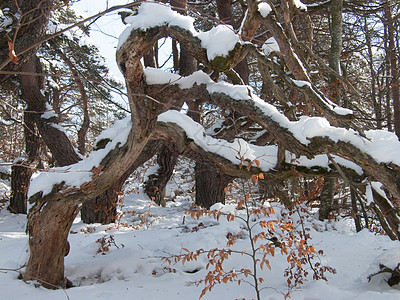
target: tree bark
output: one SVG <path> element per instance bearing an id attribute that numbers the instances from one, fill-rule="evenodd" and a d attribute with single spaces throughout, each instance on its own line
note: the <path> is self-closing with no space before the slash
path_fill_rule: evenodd
<path id="1" fill-rule="evenodd" d="M 174 168 L 177 162 L 179 156 L 179 152 L 175 149 L 171 149 L 164 145 L 158 154 L 157 159 L 157 163 L 159 167 L 156 173 L 149 176 L 149 178 L 145 185 L 145 193 L 154 201 L 159 205 L 165 206 L 165 192 L 166 186 L 173 173 Z"/>
<path id="2" fill-rule="evenodd" d="M 398 62 L 398 58 L 396 52 L 395 33 L 394 20 L 393 20 L 391 7 L 390 5 L 391 1 L 387 1 L 384 3 L 384 7 L 385 17 L 387 22 L 386 27 L 387 25 L 388 39 L 389 39 L 388 46 L 389 53 L 386 54 L 390 57 L 391 81 L 391 85 L 392 97 L 394 112 L 394 127 L 396 135 L 400 140 L 400 87 Z"/>
<path id="3" fill-rule="evenodd" d="M 357 203 L 358 201 L 356 193 L 352 187 L 351 188 L 351 198 L 352 210 L 354 215 L 353 217 L 355 222 L 356 232 L 360 232 L 362 229 L 361 223 L 360 219 L 361 219 L 358 213 L 358 208 Z"/>
<path id="4" fill-rule="evenodd" d="M 88 129 L 89 129 L 90 121 L 88 102 L 89 101 L 84 84 L 83 83 L 78 72 L 72 62 L 68 57 L 62 50 L 56 49 L 57 54 L 58 54 L 68 67 L 73 75 L 81 97 L 80 99 L 82 103 L 83 118 L 81 127 L 78 131 L 78 141 L 77 139 L 78 149 L 79 153 L 84 156 L 86 153 L 86 137 Z"/>
<path id="5" fill-rule="evenodd" d="M 28 0 L 30 1 L 20 0 L 16 1 L 12 0 L 7 0 L 2 8 L 6 7 L 10 8 L 13 15 L 19 12 L 23 17 L 20 24 L 14 24 L 18 31 L 15 41 L 13 45 L 15 53 L 18 59 L 16 63 L 11 61 L 9 48 L 7 44 L 9 40 L 1 32 L 0 45 L 0 70 L 5 71 L 19 71 L 23 63 L 29 60 L 31 56 L 35 55 L 40 45 L 39 43 L 45 34 L 51 9 L 54 8 L 55 2 L 54 0 Z M 0 85 L 12 75 L 0 74 Z M 7 34 L 12 37 L 15 33 L 15 29 Z"/>
<path id="6" fill-rule="evenodd" d="M 198 205 L 208 209 L 214 204 L 219 202 L 225 204 L 225 188 L 228 184 L 233 178 L 222 173 L 212 165 L 208 164 L 201 163 L 197 163 L 195 167 L 196 177 L 195 187 L 196 189 L 196 197 L 195 201 L 196 205 Z"/>
<path id="7" fill-rule="evenodd" d="M 83 203 L 81 211 L 81 218 L 84 223 L 89 224 L 95 223 L 108 224 L 116 221 L 118 214 L 117 210 L 118 202 L 118 198 L 121 192 L 122 187 L 130 175 L 141 165 L 147 161 L 156 154 L 161 145 L 161 141 L 150 141 L 143 150 L 139 157 L 131 167 L 114 183 L 112 187 L 93 199 Z"/>
<path id="8" fill-rule="evenodd" d="M 81 214 L 81 220 L 86 224 L 91 224 L 95 223 L 108 224 L 115 222 L 117 217 L 117 213 L 118 197 L 124 182 L 121 180 L 119 184 L 115 184 L 112 188 L 110 188 L 95 198 L 86 202 L 82 205 Z"/>
<path id="9" fill-rule="evenodd" d="M 386 198 L 382 196 L 372 188 L 373 195 L 374 201 L 384 216 L 387 223 L 392 231 L 396 236 L 399 241 L 400 239 L 400 218 L 399 218 L 397 210 L 390 201 Z"/>
<path id="10" fill-rule="evenodd" d="M 325 220 L 329 218 L 330 213 L 334 210 L 334 203 L 333 199 L 335 194 L 336 184 L 336 178 L 330 177 L 325 177 L 324 180 L 324 184 L 321 192 L 320 199 L 319 219 L 321 220 Z"/>
<path id="11" fill-rule="evenodd" d="M 39 162 L 39 149 L 40 147 L 35 125 L 34 120 L 34 115 L 30 112 L 28 107 L 28 111 L 24 111 L 24 132 L 26 147 L 25 147 L 27 158 L 16 162 L 19 165 L 12 166 L 11 181 L 11 194 L 10 203 L 8 209 L 12 212 L 26 214 L 27 212 L 27 195 L 30 183 L 31 176 L 35 170 Z"/>
<path id="12" fill-rule="evenodd" d="M 64 257 L 69 253 L 69 244 L 67 239 L 72 223 L 79 211 L 79 205 L 67 204 L 61 199 L 56 199 L 58 200 L 45 203 L 41 206 L 34 206 L 28 216 L 28 220 L 27 231 L 30 236 L 29 242 L 30 254 L 26 270 L 24 276 L 24 281 L 35 280 L 41 283 L 44 287 L 52 289 L 65 288 L 68 282 L 64 277 Z"/>
<path id="13" fill-rule="evenodd" d="M 10 203 L 8 207 L 8 210 L 13 213 L 20 214 L 27 214 L 27 191 L 28 193 L 30 179 L 33 172 L 29 167 L 29 165 L 25 166 L 24 162 L 20 161 L 21 166 L 12 166 L 11 170 L 11 194 Z"/>

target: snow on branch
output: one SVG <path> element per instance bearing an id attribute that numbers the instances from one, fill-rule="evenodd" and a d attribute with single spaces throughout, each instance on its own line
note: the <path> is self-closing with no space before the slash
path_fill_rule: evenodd
<path id="1" fill-rule="evenodd" d="M 335 154 L 353 162 L 359 166 L 372 177 L 381 182 L 394 194 L 400 194 L 400 189 L 397 182 L 394 183 L 392 179 L 395 174 L 396 170 L 400 170 L 400 143 L 393 133 L 380 130 L 372 130 L 365 132 L 366 137 L 361 136 L 356 130 L 331 126 L 326 118 L 302 116 L 299 121 L 291 121 L 274 107 L 253 94 L 248 86 L 233 85 L 225 82 L 215 83 L 205 74 L 200 71 L 188 77 L 180 77 L 155 69 L 145 69 L 145 78 L 148 84 L 157 84 L 154 89 L 161 89 L 165 92 L 169 89 L 176 89 L 177 86 L 182 89 L 196 88 L 197 94 L 201 89 L 203 96 L 207 91 L 209 98 L 204 100 L 221 107 L 233 109 L 240 112 L 267 129 L 282 146 L 297 156 L 303 155 L 312 158 L 319 154 Z"/>
<path id="2" fill-rule="evenodd" d="M 103 131 L 98 137 L 95 143 L 95 151 L 92 151 L 90 155 L 77 163 L 63 167 L 58 167 L 42 172 L 38 172 L 33 175 L 28 194 L 28 198 L 42 191 L 44 196 L 52 192 L 53 186 L 62 183 L 67 187 L 72 188 L 78 188 L 83 184 L 90 181 L 95 174 L 97 169 L 100 172 L 99 168 L 103 159 L 107 156 L 108 153 L 117 147 L 123 146 L 126 142 L 131 129 L 131 121 L 129 116 L 116 122 L 114 126 Z"/>
<path id="3" fill-rule="evenodd" d="M 282 28 L 270 14 L 265 14 L 264 22 L 274 35 L 270 40 L 273 49 L 264 46 L 264 50 L 271 51 L 280 51 L 284 56 L 289 68 L 293 72 L 294 78 L 289 76 L 275 63 L 258 50 L 256 46 L 249 42 L 243 42 L 238 34 L 230 27 L 226 25 L 219 25 L 206 32 L 197 32 L 193 26 L 193 18 L 181 15 L 164 4 L 152 3 L 143 3 L 139 8 L 138 14 L 127 18 L 127 22 L 132 24 L 121 34 L 118 49 L 126 42 L 133 31 L 144 31 L 166 25 L 166 31 L 171 37 L 175 38 L 199 61 L 215 70 L 227 72 L 232 69 L 250 50 L 263 64 L 267 64 L 272 69 L 291 87 L 303 91 L 311 101 L 315 105 L 323 112 L 332 124 L 348 127 L 352 127 L 349 121 L 354 113 L 349 109 L 343 108 L 334 103 L 322 94 L 313 86 L 301 61 L 284 33 Z M 249 22 L 258 27 L 258 18 L 248 16 Z M 257 5 L 257 10 L 261 9 L 264 13 L 266 3 Z"/>
<path id="4" fill-rule="evenodd" d="M 158 116 L 158 121 L 166 123 L 174 123 L 183 129 L 187 137 L 191 140 L 198 146 L 204 150 L 215 154 L 221 156 L 226 159 L 237 165 L 241 162 L 241 158 L 248 161 L 258 160 L 260 163 L 260 167 L 263 171 L 267 172 L 274 168 L 277 164 L 278 146 L 260 146 L 252 145 L 240 138 L 236 138 L 232 143 L 222 139 L 214 138 L 206 134 L 204 127 L 200 124 L 194 121 L 189 117 L 177 111 L 168 111 Z"/>
<path id="5" fill-rule="evenodd" d="M 241 85 L 235 85 L 225 82 L 215 83 L 208 75 L 200 70 L 189 76 L 185 77 L 165 72 L 159 69 L 147 68 L 144 70 L 146 82 L 151 85 L 158 84 L 178 85 L 182 89 L 189 89 L 196 85 L 203 85 L 209 94 L 211 102 L 213 97 L 220 99 L 225 98 L 226 102 L 240 104 L 242 108 L 247 108 L 252 107 L 252 111 L 256 114 L 254 117 L 258 117 L 261 124 L 268 128 L 272 123 L 276 123 L 276 126 L 286 129 L 303 145 L 308 145 L 314 137 L 325 137 L 337 144 L 339 141 L 351 144 L 360 150 L 370 155 L 377 163 L 393 163 L 400 166 L 400 143 L 394 133 L 381 130 L 370 130 L 365 133 L 367 138 L 360 136 L 354 129 L 349 129 L 331 126 L 326 118 L 320 117 L 312 117 L 302 116 L 299 121 L 291 121 L 281 113 L 272 105 L 265 102 L 253 93 L 249 86 Z M 218 98 L 218 94 L 224 95 Z M 220 102 L 215 104 L 224 104 Z"/>
<path id="6" fill-rule="evenodd" d="M 178 111 L 172 110 L 159 115 L 158 121 L 165 123 L 172 123 L 178 126 L 184 131 L 186 138 L 193 142 L 196 146 L 207 152 L 211 153 L 216 156 L 222 157 L 235 165 L 242 163 L 242 159 L 248 162 L 259 161 L 259 171 L 266 172 L 273 172 L 278 171 L 279 166 L 278 155 L 278 146 L 274 145 L 260 146 L 252 144 L 240 138 L 236 138 L 233 142 L 229 142 L 223 139 L 218 139 L 206 134 L 204 127 L 190 118 L 190 117 Z M 324 154 L 316 155 L 312 160 L 304 156 L 297 157 L 292 153 L 286 150 L 284 161 L 285 165 L 301 166 L 307 168 L 309 173 L 314 171 L 319 172 L 322 168 L 327 172 L 336 171 L 330 167 L 330 162 L 328 156 Z M 338 164 L 347 169 L 352 170 L 359 176 L 363 175 L 363 170 L 357 165 L 341 157 L 333 155 Z"/>
<path id="7" fill-rule="evenodd" d="M 118 46 L 118 50 L 129 37 L 133 29 L 134 30 L 138 30 L 145 31 L 151 28 L 164 26 L 181 28 L 191 34 L 195 38 L 199 39 L 202 48 L 206 49 L 207 54 L 207 58 L 210 62 L 218 56 L 226 57 L 235 47 L 238 42 L 240 45 L 240 37 L 236 34 L 231 26 L 227 25 L 219 25 L 206 32 L 197 32 L 193 25 L 194 19 L 188 16 L 184 16 L 175 11 L 172 10 L 170 6 L 158 3 L 145 2 L 139 7 L 137 15 L 128 17 L 124 20 L 131 25 L 120 35 Z M 218 43 L 214 42 L 218 39 Z"/>

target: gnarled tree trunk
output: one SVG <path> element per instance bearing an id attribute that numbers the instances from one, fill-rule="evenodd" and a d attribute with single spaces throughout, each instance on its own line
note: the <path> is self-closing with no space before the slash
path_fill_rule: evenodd
<path id="1" fill-rule="evenodd" d="M 64 277 L 64 257 L 69 253 L 69 244 L 67 239 L 72 223 L 79 211 L 79 205 L 65 202 L 64 199 L 55 199 L 54 201 L 43 203 L 43 206 L 36 206 L 29 212 L 27 231 L 31 237 L 29 240 L 30 256 L 24 276 L 24 281 L 35 280 L 41 283 L 44 287 L 52 289 L 65 288 L 68 282 Z"/>

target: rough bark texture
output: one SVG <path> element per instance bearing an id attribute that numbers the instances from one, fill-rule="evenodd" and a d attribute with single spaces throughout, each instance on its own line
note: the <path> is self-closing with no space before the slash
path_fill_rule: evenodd
<path id="1" fill-rule="evenodd" d="M 70 228 L 79 210 L 79 205 L 75 204 L 66 204 L 61 198 L 57 200 L 45 203 L 41 206 L 35 206 L 29 214 L 29 220 L 27 230 L 31 238 L 29 240 L 30 256 L 24 276 L 24 281 L 35 280 L 41 283 L 44 287 L 52 289 L 65 288 L 68 282 L 64 277 L 64 257 L 69 253 L 69 244 L 67 240 Z"/>
<path id="2" fill-rule="evenodd" d="M 21 76 L 21 89 L 23 92 L 23 99 L 28 105 L 30 111 L 34 114 L 36 125 L 41 136 L 53 155 L 57 162 L 57 165 L 64 166 L 78 162 L 80 159 L 78 155 L 75 151 L 70 141 L 63 130 L 59 130 L 56 126 L 52 126 L 58 121 L 54 119 L 45 119 L 40 116 L 46 111 L 46 99 L 41 92 L 41 90 L 43 83 L 43 77 L 29 76 Z M 42 68 L 38 57 L 36 55 L 31 57 L 31 59 L 23 65 L 22 70 L 29 73 L 42 73 Z"/>
<path id="3" fill-rule="evenodd" d="M 213 167 L 208 164 L 201 163 L 197 163 L 195 167 L 196 177 L 195 188 L 196 186 L 196 196 L 195 203 L 198 205 L 208 209 L 214 204 L 218 202 L 225 203 L 225 192 L 224 190 L 227 185 L 233 178 L 222 173 L 217 169 Z"/>
<path id="4" fill-rule="evenodd" d="M 373 189 L 372 188 L 373 193 L 374 201 L 384 216 L 390 228 L 397 238 L 398 239 L 400 239 L 400 227 L 399 229 L 400 220 L 398 215 L 398 211 L 393 205 L 387 198 L 383 197 L 377 192 Z"/>
<path id="5" fill-rule="evenodd" d="M 29 112 L 29 108 L 24 113 L 24 122 L 25 150 L 28 158 L 14 162 L 19 165 L 12 166 L 11 181 L 11 194 L 10 203 L 8 209 L 14 213 L 20 213 L 27 214 L 27 194 L 29 187 L 31 176 L 39 162 L 39 150 L 40 146 L 34 119 L 34 113 Z M 24 95 L 24 90 L 21 91 Z"/>
<path id="6" fill-rule="evenodd" d="M 123 183 L 121 179 L 120 184 L 116 184 L 95 198 L 84 203 L 81 210 L 81 218 L 84 223 L 89 224 L 96 223 L 107 224 L 115 222 L 117 215 L 118 194 L 121 190 Z"/>
<path id="7" fill-rule="evenodd" d="M 351 203 L 354 216 L 353 218 L 354 218 L 356 228 L 356 232 L 360 232 L 362 229 L 361 223 L 360 218 L 361 220 L 359 213 L 358 215 L 357 197 L 356 193 L 352 187 L 351 190 Z"/>
<path id="8" fill-rule="evenodd" d="M 56 1 L 52 0 L 28 0 L 30 1 L 20 0 L 16 1 L 10 0 L 5 2 L 2 8 L 7 7 L 11 8 L 12 13 L 16 13 L 18 10 L 15 4 L 17 1 L 21 15 L 26 15 L 21 21 L 21 26 L 18 26 L 18 31 L 13 46 L 18 59 L 17 63 L 12 62 L 9 56 L 9 48 L 7 44 L 9 40 L 5 37 L 5 32 L 1 33 L 0 44 L 0 70 L 5 71 L 16 71 L 20 70 L 22 64 L 35 54 L 39 46 L 38 42 L 43 38 L 46 30 L 49 16 L 51 10 L 54 6 Z M 0 84 L 4 82 L 10 75 L 0 74 Z M 15 30 L 8 34 L 14 39 Z"/>
<path id="9" fill-rule="evenodd" d="M 341 74 L 340 61 L 341 63 L 342 41 L 342 16 L 343 0 L 332 0 L 331 3 L 331 22 L 330 26 L 331 38 L 331 45 L 329 57 L 329 66 L 339 74 Z"/>
<path id="10" fill-rule="evenodd" d="M 319 219 L 321 220 L 325 220 L 329 218 L 330 213 L 334 210 L 334 203 L 333 199 L 335 194 L 336 186 L 336 178 L 329 177 L 325 177 L 324 184 L 321 192 L 320 199 Z"/>
<path id="11" fill-rule="evenodd" d="M 8 207 L 8 210 L 13 213 L 20 214 L 27 214 L 27 194 L 29 186 L 30 179 L 32 174 L 31 169 L 27 166 L 22 166 L 23 161 L 20 166 L 12 166 L 11 170 L 11 192 L 10 203 Z"/>
<path id="12" fill-rule="evenodd" d="M 154 201 L 159 205 L 165 206 L 165 189 L 167 184 L 173 173 L 174 168 L 177 162 L 178 158 L 180 154 L 176 149 L 171 149 L 171 147 L 163 146 L 158 154 L 157 159 L 157 163 L 159 168 L 155 174 L 150 175 L 148 180 L 145 185 L 145 193 Z"/>
<path id="13" fill-rule="evenodd" d="M 103 172 L 92 177 L 92 181 L 81 185 L 79 189 L 63 186 L 63 183 L 55 187 L 50 194 L 43 196 L 39 193 L 34 196 L 35 203 L 28 217 L 28 227 L 30 251 L 30 256 L 23 280 L 37 279 L 47 287 L 57 287 L 65 285 L 64 276 L 64 257 L 68 233 L 73 220 L 78 212 L 80 204 L 98 196 L 116 183 L 132 166 L 138 159 L 149 139 L 156 123 L 156 118 L 158 114 L 170 108 L 173 103 L 166 105 L 151 105 L 144 96 L 143 71 L 140 60 L 154 44 L 161 35 L 156 31 L 149 30 L 146 36 L 132 34 L 129 40 L 119 49 L 117 59 L 127 81 L 128 91 L 132 114 L 132 127 L 126 143 L 122 146 L 118 145 L 115 149 L 111 150 L 101 162 L 99 166 Z"/>
<path id="14" fill-rule="evenodd" d="M 128 178 L 139 166 L 143 164 L 156 154 L 161 145 L 161 141 L 150 141 L 145 147 L 138 158 L 136 160 L 118 180 L 114 183 L 112 187 L 108 189 L 98 196 L 93 199 L 83 203 L 81 214 L 82 221 L 87 224 L 96 223 L 108 224 L 116 221 L 117 215 L 118 198 L 121 192 L 122 187 Z"/>
<path id="15" fill-rule="evenodd" d="M 400 140 L 400 84 L 399 77 L 398 58 L 396 52 L 395 31 L 394 22 L 390 5 L 390 1 L 386 1 L 384 7 L 385 17 L 387 21 L 387 27 L 388 37 L 389 41 L 388 46 L 389 53 L 386 54 L 390 57 L 391 81 L 391 87 L 392 97 L 394 112 L 393 116 L 394 118 L 394 127 L 396 135 Z"/>

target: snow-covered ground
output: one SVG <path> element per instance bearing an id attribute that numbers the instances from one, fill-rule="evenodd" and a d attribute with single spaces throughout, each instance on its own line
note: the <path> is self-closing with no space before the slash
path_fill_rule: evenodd
<path id="1" fill-rule="evenodd" d="M 211 217 L 192 219 L 184 212 L 193 203 L 190 195 L 175 195 L 174 201 L 169 201 L 166 207 L 158 207 L 141 193 L 125 193 L 122 211 L 126 212 L 118 225 L 87 225 L 82 223 L 79 217 L 74 221 L 69 238 L 71 249 L 65 260 L 65 274 L 76 287 L 65 290 L 47 290 L 33 283 L 27 284 L 18 279 L 18 272 L 4 270 L 20 268 L 28 261 L 28 238 L 25 233 L 26 219 L 25 215 L 12 215 L 4 207 L 0 213 L 0 299 L 68 299 L 75 300 L 86 299 L 198 299 L 204 287 L 203 283 L 196 287 L 195 282 L 205 278 L 208 271 L 204 268 L 208 262 L 206 257 L 199 257 L 197 261 L 169 265 L 160 258 L 185 253 L 184 247 L 189 250 L 203 249 L 226 248 L 228 233 L 235 234 L 241 231 L 244 238 L 238 239 L 232 249 L 250 251 L 250 245 L 240 221 L 228 222 L 223 216 L 218 221 Z M 326 273 L 328 281 L 313 281 L 311 277 L 297 289 L 291 292 L 292 299 L 386 299 L 400 299 L 400 290 L 387 285 L 388 274 L 377 275 L 368 283 L 368 275 L 377 271 L 379 261 L 396 265 L 400 260 L 400 242 L 393 242 L 387 237 L 373 234 L 365 230 L 355 234 L 352 220 L 341 220 L 330 223 L 317 221 L 313 215 L 304 224 L 310 228 L 311 242 L 317 250 L 323 249 L 324 253 L 320 258 L 321 264 L 336 268 L 337 274 Z M 279 247 L 274 257 L 268 257 L 272 269 L 265 268 L 258 274 L 265 280 L 262 286 L 261 299 L 283 299 L 287 290 L 286 279 L 283 274 L 288 265 L 285 255 L 280 255 Z M 254 289 L 243 281 L 240 286 L 233 281 L 227 284 L 221 283 L 205 294 L 202 299 L 256 299 Z M 223 265 L 225 271 L 251 266 L 250 259 L 239 254 L 233 254 Z M 167 193 L 179 194 L 178 190 L 188 190 L 192 188 L 182 179 L 184 170 L 180 169 Z M 104 237 L 107 242 L 111 235 L 114 239 L 105 255 L 98 253 L 100 244 L 96 241 Z M 281 209 L 274 203 L 276 214 L 271 218 L 279 218 Z M 134 180 L 127 186 L 126 191 L 135 186 Z M 222 208 L 231 212 L 233 206 L 227 206 Z M 126 225 L 134 225 L 140 228 L 134 228 Z M 2 185 L 2 192 L 7 188 Z"/>

